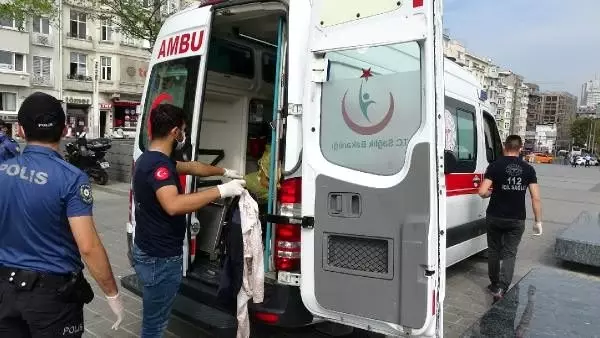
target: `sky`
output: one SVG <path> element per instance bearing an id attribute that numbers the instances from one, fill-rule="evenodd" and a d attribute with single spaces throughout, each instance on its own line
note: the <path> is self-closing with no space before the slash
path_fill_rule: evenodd
<path id="1" fill-rule="evenodd" d="M 444 0 L 444 27 L 453 39 L 461 41 L 470 53 L 488 58 L 503 69 L 507 69 L 524 76 L 526 82 L 537 82 L 543 90 L 565 90 L 580 97 L 582 83 L 600 76 L 600 0 Z"/>

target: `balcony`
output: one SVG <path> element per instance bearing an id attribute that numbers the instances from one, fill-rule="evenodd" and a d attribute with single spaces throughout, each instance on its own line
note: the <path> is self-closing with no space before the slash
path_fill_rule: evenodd
<path id="1" fill-rule="evenodd" d="M 0 29 L 0 40 L 3 46 L 10 46 L 9 50 L 12 52 L 23 54 L 29 54 L 29 49 L 30 45 L 29 40 L 29 33 L 15 29 Z"/>
<path id="2" fill-rule="evenodd" d="M 64 88 L 68 90 L 87 92 L 93 92 L 92 80 L 92 76 L 87 76 L 75 74 L 67 74 L 64 84 Z"/>
<path id="3" fill-rule="evenodd" d="M 32 45 L 48 47 L 52 48 L 53 46 L 53 36 L 46 34 L 36 33 L 32 33 L 30 36 Z"/>
<path id="4" fill-rule="evenodd" d="M 24 87 L 30 87 L 30 75 L 26 73 L 22 72 L 16 72 L 8 70 L 0 70 L 0 85 L 6 85 Z"/>
<path id="5" fill-rule="evenodd" d="M 65 47 L 83 50 L 94 50 L 93 40 L 92 36 L 90 36 L 68 32 L 67 34 L 67 38 L 65 41 Z"/>
<path id="6" fill-rule="evenodd" d="M 31 84 L 32 86 L 43 87 L 53 87 L 54 85 L 54 79 L 50 76 L 36 75 L 32 75 L 31 78 Z"/>

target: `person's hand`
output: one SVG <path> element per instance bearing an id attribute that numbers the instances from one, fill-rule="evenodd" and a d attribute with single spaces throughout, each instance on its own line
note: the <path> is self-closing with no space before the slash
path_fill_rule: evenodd
<path id="1" fill-rule="evenodd" d="M 242 177 L 236 170 L 228 169 L 225 168 L 224 171 L 223 177 L 229 178 L 232 179 L 243 179 L 243 175 Z"/>
<path id="2" fill-rule="evenodd" d="M 247 183 L 243 180 L 236 179 L 224 184 L 218 185 L 217 187 L 222 198 L 237 196 L 241 195 L 244 190 L 244 188 L 246 184 Z"/>
<path id="3" fill-rule="evenodd" d="M 114 296 L 106 296 L 109 305 L 114 314 L 117 316 L 117 319 L 111 328 L 114 330 L 118 330 L 118 328 L 123 319 L 124 315 L 124 309 L 120 295 L 120 293 L 118 293 Z"/>
<path id="4" fill-rule="evenodd" d="M 535 222 L 533 226 L 533 232 L 534 236 L 541 236 L 543 232 L 542 222 Z"/>

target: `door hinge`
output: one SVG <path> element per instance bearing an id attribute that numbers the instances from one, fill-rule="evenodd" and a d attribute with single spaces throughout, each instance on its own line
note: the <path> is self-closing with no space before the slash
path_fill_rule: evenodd
<path id="1" fill-rule="evenodd" d="M 302 104 L 297 104 L 289 103 L 287 109 L 287 115 L 290 116 L 297 116 L 299 117 L 303 115 L 303 108 Z"/>

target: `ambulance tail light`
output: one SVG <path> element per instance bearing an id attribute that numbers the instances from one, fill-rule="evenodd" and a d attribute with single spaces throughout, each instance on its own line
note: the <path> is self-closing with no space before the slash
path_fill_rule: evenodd
<path id="1" fill-rule="evenodd" d="M 224 2 L 226 0 L 201 0 L 199 6 L 199 7 L 203 7 L 207 6 L 214 5 Z"/>
<path id="2" fill-rule="evenodd" d="M 275 249 L 274 256 L 276 270 L 281 271 L 296 271 L 300 269 L 301 231 L 301 226 L 297 224 L 275 224 Z M 279 199 L 281 214 L 286 214 L 290 216 L 300 216 L 296 215 L 300 209 L 301 197 L 301 178 L 293 178 L 282 181 L 279 193 Z"/>
<path id="3" fill-rule="evenodd" d="M 421 6 L 423 6 L 423 2 L 425 1 L 421 0 L 413 0 L 413 8 L 423 7 Z"/>

